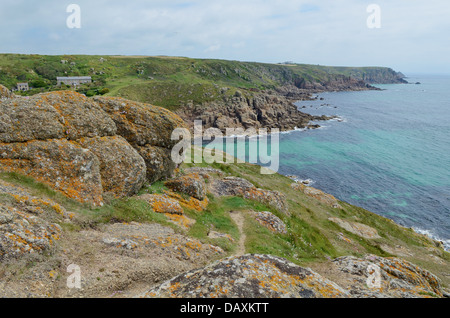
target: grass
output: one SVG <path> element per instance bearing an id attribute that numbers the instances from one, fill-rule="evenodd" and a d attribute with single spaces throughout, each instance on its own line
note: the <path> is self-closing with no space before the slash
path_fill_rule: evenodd
<path id="1" fill-rule="evenodd" d="M 94 227 L 99 224 L 109 223 L 124 222 L 158 223 L 175 228 L 173 224 L 167 221 L 165 215 L 154 212 L 149 204 L 142 200 L 133 197 L 129 198 L 113 199 L 100 207 L 94 207 L 88 204 L 81 203 L 65 196 L 61 193 L 50 188 L 50 187 L 31 178 L 17 173 L 0 173 L 0 179 L 14 184 L 23 188 L 32 195 L 38 197 L 46 197 L 65 207 L 68 211 L 76 213 L 75 224 L 68 224 L 64 222 L 59 222 L 62 227 L 69 230 L 79 230 L 85 227 Z M 0 203 L 13 203 L 14 199 L 10 195 L 2 194 L 0 197 Z"/>
<path id="2" fill-rule="evenodd" d="M 442 250 L 437 253 L 431 252 L 437 250 L 432 240 L 409 229 L 400 226 L 388 219 L 356 206 L 341 202 L 342 209 L 334 209 L 291 188 L 292 180 L 279 174 L 269 175 L 261 175 L 258 166 L 249 164 L 214 164 L 210 165 L 204 164 L 183 164 L 180 169 L 193 166 L 209 166 L 224 171 L 229 175 L 243 177 L 259 187 L 282 192 L 288 198 L 289 216 L 282 213 L 267 205 L 238 197 L 218 197 L 208 194 L 209 206 L 202 212 L 185 208 L 185 215 L 197 221 L 185 234 L 203 242 L 219 246 L 229 254 L 235 253 L 241 233 L 230 215 L 230 211 L 240 211 L 245 217 L 244 230 L 246 237 L 245 245 L 246 253 L 259 253 L 279 256 L 303 266 L 345 255 L 361 256 L 371 254 L 385 257 L 394 256 L 382 249 L 385 245 L 394 249 L 400 246 L 412 254 L 404 258 L 439 275 L 447 269 L 430 258 L 430 252 L 447 265 L 450 260 L 450 254 Z M 136 197 L 110 200 L 102 207 L 91 207 L 68 198 L 45 185 L 35 181 L 31 178 L 14 173 L 1 173 L 0 178 L 23 187 L 33 195 L 39 197 L 48 197 L 65 207 L 68 211 L 76 213 L 78 217 L 74 224 L 60 224 L 65 230 L 77 231 L 87 227 L 95 227 L 100 224 L 120 222 L 130 222 L 157 223 L 171 227 L 179 232 L 183 231 L 168 221 L 165 215 L 154 213 L 148 203 Z M 331 217 L 338 217 L 347 221 L 363 223 L 376 229 L 381 237 L 377 239 L 366 239 L 346 231 L 327 219 Z M 247 211 L 270 211 L 278 217 L 287 225 L 288 234 L 277 234 L 260 225 Z M 139 194 L 148 193 L 162 193 L 167 189 L 161 181 L 143 188 Z M 209 231 L 215 231 L 229 235 L 233 239 L 223 238 L 213 239 L 208 237 Z M 11 203 L 11 197 L 7 195 L 0 195 L 0 203 Z M 449 284 L 448 277 L 440 275 L 445 287 Z M 341 234 L 345 236 L 350 242 L 340 239 Z"/>
<path id="3" fill-rule="evenodd" d="M 353 76 L 359 78 L 382 76 L 388 76 L 395 73 L 390 68 L 372 67 L 353 68 L 299 64 L 289 65 L 205 59 L 133 56 L 134 57 L 120 56 L 62 55 L 58 56 L 38 55 L 0 54 L 0 83 L 11 89 L 19 82 L 27 82 L 38 87 L 26 95 L 57 89 L 55 85 L 57 76 L 92 76 L 93 82 L 90 88 L 109 88 L 109 96 L 122 96 L 133 100 L 151 103 L 174 110 L 186 102 L 200 103 L 221 99 L 225 96 L 231 96 L 238 90 L 251 95 L 250 90 L 261 90 L 272 89 L 287 84 L 300 86 L 306 82 L 316 82 L 323 83 L 344 76 Z"/>

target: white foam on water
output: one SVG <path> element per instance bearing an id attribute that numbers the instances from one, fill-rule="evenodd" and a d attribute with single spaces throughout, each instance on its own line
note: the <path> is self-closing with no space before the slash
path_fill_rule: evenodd
<path id="1" fill-rule="evenodd" d="M 443 242 L 444 248 L 446 251 L 450 251 L 450 239 L 444 240 L 440 238 L 431 231 L 426 229 L 422 229 L 417 227 L 413 227 L 413 230 L 418 233 L 421 234 L 425 235 L 429 237 L 434 240 Z"/>

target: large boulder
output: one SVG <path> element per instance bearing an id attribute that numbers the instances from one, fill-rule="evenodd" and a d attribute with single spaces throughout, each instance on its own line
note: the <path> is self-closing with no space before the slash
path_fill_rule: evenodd
<path id="1" fill-rule="evenodd" d="M 115 135 L 116 131 L 116 126 L 110 117 L 95 103 L 90 99 L 78 93 L 70 91 L 61 91 L 35 95 L 31 97 L 10 99 L 0 103 L 0 142 L 22 142 L 34 140 L 60 139 L 65 138 L 71 140 L 75 140 L 83 137 L 108 136 Z"/>
<path id="2" fill-rule="evenodd" d="M 135 148 L 139 154 L 144 160 L 146 165 L 146 169 L 147 180 L 152 183 L 158 180 L 163 179 L 170 177 L 173 173 L 174 169 L 176 168 L 176 164 L 172 161 L 171 156 L 171 149 L 148 145 L 143 146 L 135 146 Z"/>
<path id="3" fill-rule="evenodd" d="M 214 263 L 203 268 L 185 273 L 161 284 L 140 295 L 140 297 L 149 298 L 255 298 L 322 298 L 326 297 L 333 298 L 346 298 L 349 294 L 337 285 L 309 269 L 291 263 L 285 259 L 268 255 L 244 255 L 239 257 L 234 256 Z"/>
<path id="4" fill-rule="evenodd" d="M 120 136 L 84 138 L 77 140 L 82 147 L 90 150 L 93 154 L 97 156 L 100 162 L 100 173 L 102 181 L 103 192 L 111 193 L 115 197 L 122 197 L 136 194 L 142 187 L 146 179 L 146 166 L 144 160 L 139 154 L 125 139 Z"/>
<path id="5" fill-rule="evenodd" d="M 152 208 L 154 212 L 158 213 L 169 214 L 175 214 L 180 215 L 184 213 L 183 209 L 178 201 L 164 194 L 143 194 L 139 198 L 149 203 Z"/>
<path id="6" fill-rule="evenodd" d="M 139 153 L 145 160 L 147 167 L 147 178 L 152 182 L 162 178 L 169 177 L 172 173 L 175 167 L 171 157 L 171 153 L 172 147 L 179 141 L 171 140 L 172 132 L 177 128 L 185 128 L 185 124 L 180 117 L 165 109 L 151 105 L 132 101 L 117 97 L 95 97 L 94 99 L 106 113 L 108 113 L 114 121 L 118 130 L 118 134 L 124 137 Z"/>
<path id="7" fill-rule="evenodd" d="M 169 188 L 174 191 L 183 193 L 202 201 L 206 196 L 206 184 L 203 178 L 197 173 L 190 173 L 192 174 L 185 175 L 165 182 L 165 185 Z"/>
<path id="8" fill-rule="evenodd" d="M 28 175 L 80 201 L 102 205 L 104 191 L 110 193 L 116 198 L 136 194 L 147 179 L 150 183 L 171 176 L 176 166 L 171 159 L 171 148 L 177 142 L 170 139 L 173 130 L 184 125 L 183 121 L 177 116 L 162 108 L 117 98 L 98 98 L 94 100 L 73 91 L 61 91 L 35 95 L 31 97 L 3 98 L 0 102 L 0 171 L 17 172 Z M 3 88 L 2 96 L 7 94 Z"/>
<path id="9" fill-rule="evenodd" d="M 276 233 L 286 234 L 287 232 L 287 228 L 285 223 L 279 218 L 270 212 L 265 211 L 267 212 L 253 212 L 252 215 L 261 225 Z"/>
<path id="10" fill-rule="evenodd" d="M 378 298 L 394 297 L 399 298 L 436 297 L 443 297 L 443 290 L 439 279 L 431 273 L 406 260 L 395 258 L 385 258 L 373 255 L 368 255 L 363 258 L 359 258 L 352 256 L 345 256 L 334 259 L 333 264 L 338 270 L 341 277 L 345 277 L 348 283 L 345 285 L 352 297 L 363 298 L 371 297 Z M 368 287 L 367 283 L 368 279 L 373 284 L 372 288 Z M 379 274 L 379 280 L 374 279 Z M 342 287 L 345 284 L 343 280 Z"/>
<path id="11" fill-rule="evenodd" d="M 94 99 L 103 110 L 111 116 L 118 128 L 118 133 L 122 136 L 131 144 L 141 146 L 150 145 L 165 148 L 172 148 L 178 141 L 171 141 L 171 136 L 174 129 L 179 128 L 184 128 L 185 124 L 180 117 L 163 108 L 138 102 L 132 101 L 117 97 L 95 97 Z"/>
<path id="12" fill-rule="evenodd" d="M 103 193 L 99 158 L 87 149 L 83 148 L 77 143 L 63 139 L 52 139 L 54 140 L 42 141 L 38 140 L 19 143 L 0 143 L 0 171 L 15 172 L 30 176 L 41 182 L 48 184 L 53 188 L 62 192 L 68 196 L 82 202 L 90 202 L 99 205 L 102 203 L 102 193 Z"/>
<path id="13" fill-rule="evenodd" d="M 0 84 L 0 100 L 12 98 L 16 97 L 15 96 L 8 88 Z"/>

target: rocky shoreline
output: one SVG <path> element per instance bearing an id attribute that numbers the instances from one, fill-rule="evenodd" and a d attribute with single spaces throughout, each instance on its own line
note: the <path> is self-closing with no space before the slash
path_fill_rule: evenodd
<path id="1" fill-rule="evenodd" d="M 300 111 L 294 103 L 298 101 L 315 100 L 314 94 L 333 91 L 348 91 L 381 90 L 363 81 L 343 76 L 336 80 L 324 83 L 308 82 L 302 82 L 282 85 L 270 90 L 260 90 L 256 89 L 244 90 L 237 90 L 233 96 L 223 96 L 214 101 L 195 104 L 191 102 L 181 106 L 176 112 L 192 129 L 195 120 L 201 120 L 205 129 L 213 127 L 225 132 L 225 128 L 240 128 L 244 129 L 252 128 L 256 129 L 263 128 L 271 129 L 276 128 L 283 132 L 297 129 L 310 128 L 319 128 L 321 125 L 311 125 L 310 121 L 325 121 L 335 118 L 327 116 L 314 116 Z"/>

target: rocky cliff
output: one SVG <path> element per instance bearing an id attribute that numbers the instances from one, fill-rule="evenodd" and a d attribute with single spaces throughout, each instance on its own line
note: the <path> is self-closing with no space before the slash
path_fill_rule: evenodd
<path id="1" fill-rule="evenodd" d="M 296 128 L 304 128 L 309 126 L 310 121 L 315 120 L 325 120 L 330 118 L 323 116 L 313 116 L 299 111 L 297 106 L 294 105 L 291 100 L 275 92 L 253 92 L 244 95 L 241 91 L 237 91 L 232 97 L 225 97 L 221 100 L 199 104 L 190 103 L 181 108 L 176 112 L 188 125 L 192 127 L 195 120 L 202 120 L 204 128 L 214 127 L 221 129 L 224 133 L 227 128 L 241 128 L 245 129 L 252 128 L 256 129 L 263 128 L 271 129 L 276 127 L 281 131 L 292 130 Z"/>

